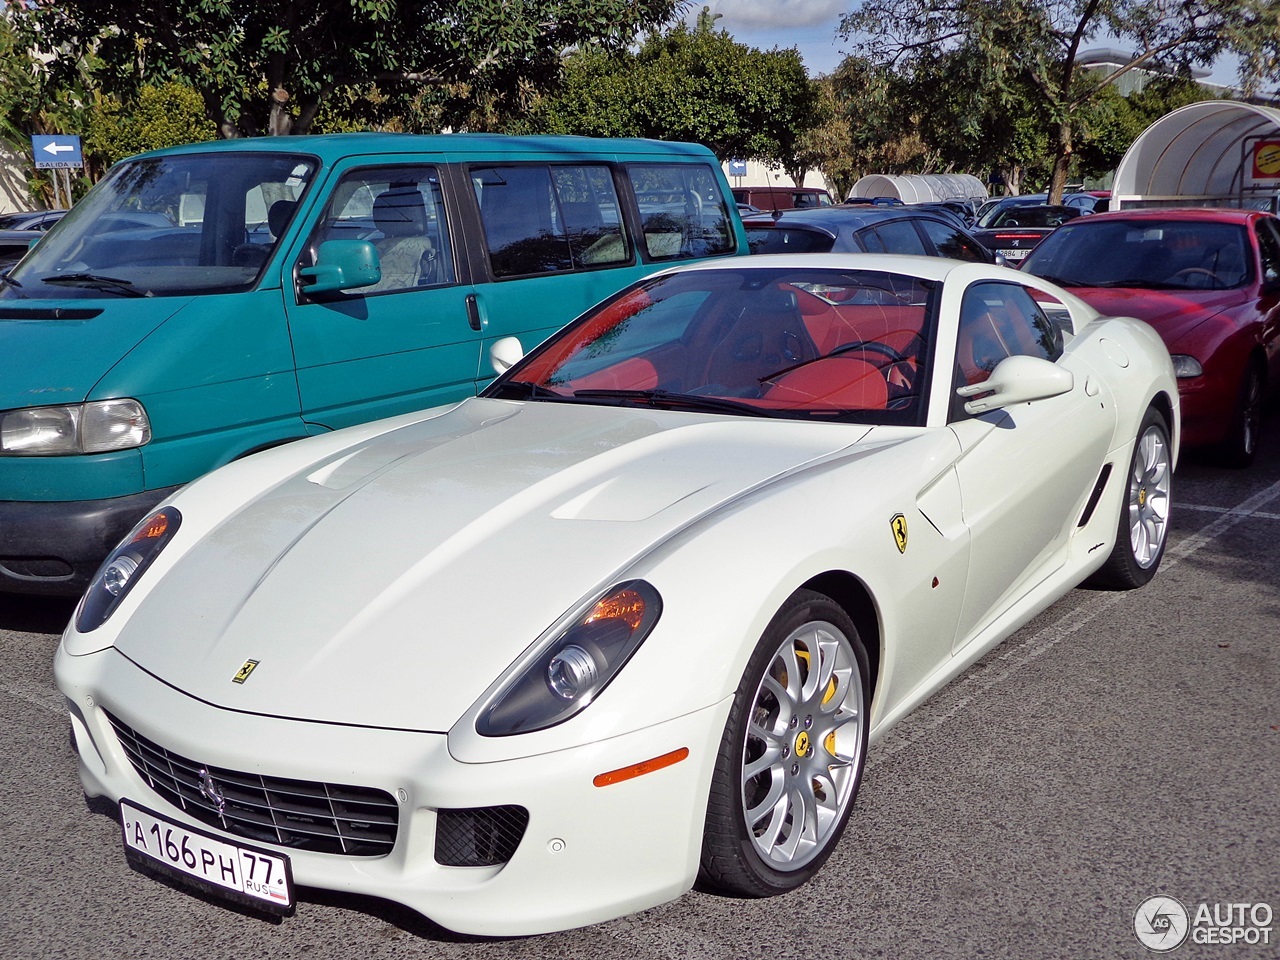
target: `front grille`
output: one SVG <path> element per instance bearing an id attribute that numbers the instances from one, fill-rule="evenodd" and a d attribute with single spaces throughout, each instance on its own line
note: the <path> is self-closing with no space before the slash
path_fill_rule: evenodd
<path id="1" fill-rule="evenodd" d="M 388 792 L 371 788 L 270 777 L 201 764 L 167 750 L 107 713 L 110 722 L 137 772 L 157 794 L 195 819 L 241 837 L 300 850 L 360 857 L 374 857 L 387 855 L 395 844 L 398 825 L 398 804 Z"/>
<path id="2" fill-rule="evenodd" d="M 491 866 L 507 862 L 511 859 L 524 834 L 529 818 L 527 808 L 515 805 L 454 809 L 442 809 L 438 810 L 435 856 L 436 862 L 446 866 Z"/>

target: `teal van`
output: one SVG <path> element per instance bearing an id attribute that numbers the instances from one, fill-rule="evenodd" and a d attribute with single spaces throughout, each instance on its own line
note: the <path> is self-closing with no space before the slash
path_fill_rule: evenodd
<path id="1" fill-rule="evenodd" d="M 152 506 L 184 483 L 224 463 L 284 442 L 471 396 L 494 376 L 503 356 L 527 350 L 593 304 L 661 265 L 749 251 L 718 160 L 701 146 L 641 140 L 351 134 L 223 141 L 153 152 L 120 163 L 0 281 L 0 591 L 53 595 L 78 594 L 110 549 Z"/>

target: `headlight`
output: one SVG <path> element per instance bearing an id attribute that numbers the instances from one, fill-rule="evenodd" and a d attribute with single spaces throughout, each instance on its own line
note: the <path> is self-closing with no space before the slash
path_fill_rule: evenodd
<path id="1" fill-rule="evenodd" d="M 76 629 L 82 633 L 88 633 L 105 622 L 177 530 L 181 521 L 181 514 L 174 507 L 166 507 L 149 516 L 138 525 L 108 557 L 96 574 L 81 602 L 76 619 Z"/>
<path id="2" fill-rule="evenodd" d="M 567 720 L 590 704 L 626 663 L 657 622 L 661 611 L 661 600 L 654 587 L 638 579 L 618 585 L 605 594 L 574 623 L 511 677 L 479 715 L 475 729 L 483 736 L 504 736 L 542 729 Z"/>
<path id="3" fill-rule="evenodd" d="M 0 454 L 15 456 L 54 456 L 99 453 L 140 447 L 151 440 L 151 430 L 145 410 L 138 401 L 131 399 L 114 399 L 67 406 L 31 407 L 0 413 Z"/>
<path id="4" fill-rule="evenodd" d="M 1199 361 L 1192 356 L 1175 354 L 1171 356 L 1176 377 L 1180 379 L 1196 377 L 1203 375 L 1203 368 Z"/>

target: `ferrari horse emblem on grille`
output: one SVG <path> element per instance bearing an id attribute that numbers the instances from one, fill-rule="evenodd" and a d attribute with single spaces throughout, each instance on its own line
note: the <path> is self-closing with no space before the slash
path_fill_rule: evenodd
<path id="1" fill-rule="evenodd" d="M 209 770 L 201 768 L 200 773 L 199 788 L 200 794 L 214 806 L 218 815 L 222 817 L 225 807 L 225 796 L 221 789 L 208 771 Z"/>

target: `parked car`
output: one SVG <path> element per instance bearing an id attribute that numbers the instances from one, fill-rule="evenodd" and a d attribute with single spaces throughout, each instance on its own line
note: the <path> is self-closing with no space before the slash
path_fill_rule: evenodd
<path id="1" fill-rule="evenodd" d="M 1280 381 L 1280 220 L 1263 212 L 1220 209 L 1144 209 L 1102 213 L 1076 220 L 1054 233 L 1025 260 L 1023 270 L 1057 281 L 1103 312 L 1138 317 L 1150 323 L 1162 336 L 1174 358 L 1182 401 L 1187 444 L 1215 449 L 1224 464 L 1245 467 L 1254 459 L 1266 394 Z"/>
<path id="2" fill-rule="evenodd" d="M 13 230 L 5 229 L 0 231 L 0 273 L 4 273 L 10 270 L 28 251 L 33 243 L 41 239 L 44 235 L 41 231 L 33 230 Z"/>
<path id="3" fill-rule="evenodd" d="M 999 211 L 986 219 L 986 225 L 974 230 L 973 236 L 986 246 L 996 251 L 1011 262 L 1019 262 L 1051 232 L 1061 225 L 1082 215 L 1081 208 L 1042 204 L 1038 205 L 1011 206 Z"/>
<path id="4" fill-rule="evenodd" d="M 768 186 L 766 187 L 732 187 L 733 198 L 738 204 L 746 203 L 766 212 L 789 209 L 806 209 L 832 205 L 833 202 L 828 192 L 822 188 Z"/>
<path id="5" fill-rule="evenodd" d="M 1164 552 L 1179 431 L 1176 385 L 1166 348 L 1143 322 L 1105 318 L 1049 282 L 998 266 L 922 257 L 827 255 L 735 258 L 663 272 L 623 290 L 521 359 L 477 398 L 304 441 L 237 462 L 182 489 L 131 532 L 94 580 L 63 637 L 53 668 L 70 713 L 84 791 L 118 803 L 129 856 L 217 895 L 288 913 L 300 885 L 391 899 L 463 934 L 520 936 L 593 923 L 667 901 L 703 880 L 736 896 L 763 897 L 800 888 L 837 846 L 855 801 L 869 746 L 924 700 L 1083 579 L 1125 589 L 1151 580 Z M 1063 318 L 1051 323 L 1034 298 L 1055 299 Z"/>
<path id="6" fill-rule="evenodd" d="M 835 207 L 803 211 L 784 211 L 778 214 L 743 218 L 752 253 L 882 252 L 952 257 L 956 259 L 993 263 L 996 256 L 961 227 L 950 214 L 922 209 L 917 205 L 880 206 L 868 205 L 842 205 Z"/>
<path id="7" fill-rule="evenodd" d="M 996 214 L 1012 206 L 1044 205 L 1048 203 L 1048 193 L 1037 193 L 999 197 L 987 200 L 978 208 L 975 222 L 979 227 L 990 226 L 989 222 Z M 1082 213 L 1091 213 L 1105 210 L 1109 201 L 1110 191 L 1094 191 L 1090 192 L 1077 192 L 1064 194 L 1061 205 L 1078 208 Z"/>
<path id="8" fill-rule="evenodd" d="M 68 211 L 63 209 L 36 211 L 22 211 L 0 214 L 0 231 L 11 230 L 33 230 L 43 232 L 48 230 L 62 218 Z"/>
<path id="9" fill-rule="evenodd" d="M 179 147 L 120 162 L 0 285 L 0 592 L 78 594 L 119 537 L 160 500 L 205 471 L 261 449 L 341 427 L 471 396 L 495 375 L 488 353 L 494 341 L 514 335 L 530 348 L 589 306 L 665 263 L 748 252 L 720 165 L 704 147 L 655 141 L 357 134 L 322 137 L 259 138 Z"/>

